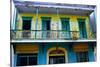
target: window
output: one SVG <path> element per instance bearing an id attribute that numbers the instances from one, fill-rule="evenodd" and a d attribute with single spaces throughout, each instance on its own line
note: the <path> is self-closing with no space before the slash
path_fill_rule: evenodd
<path id="1" fill-rule="evenodd" d="M 87 36 L 85 23 L 85 19 L 80 19 L 78 20 L 79 24 L 79 28 L 80 34 L 80 38 L 86 38 Z"/>
<path id="2" fill-rule="evenodd" d="M 30 37 L 31 33 L 30 31 L 31 29 L 31 22 L 32 18 L 30 17 L 23 17 L 22 20 L 23 18 L 23 23 L 22 30 L 23 28 L 22 36 L 25 40 L 26 37 L 26 39 Z"/>
<path id="3" fill-rule="evenodd" d="M 65 52 L 61 50 L 57 49 L 58 50 L 54 50 L 49 53 L 49 64 L 58 64 L 65 63 Z"/>
<path id="4" fill-rule="evenodd" d="M 37 53 L 35 54 L 18 54 L 17 57 L 17 66 L 24 66 L 33 65 L 37 65 Z"/>
<path id="5" fill-rule="evenodd" d="M 67 18 L 61 18 L 62 28 L 62 38 L 69 39 L 70 37 L 70 30 L 69 19 Z"/>
<path id="6" fill-rule="evenodd" d="M 33 18 L 28 17 L 24 17 L 22 18 L 23 20 L 23 30 L 30 30 L 31 28 L 31 19 Z"/>
<path id="7" fill-rule="evenodd" d="M 76 52 L 77 63 L 78 62 L 88 62 L 89 61 L 88 52 L 87 51 L 85 52 Z"/>
<path id="8" fill-rule="evenodd" d="M 49 56 L 49 60 L 50 58 L 49 63 L 50 64 L 58 64 L 65 63 L 65 57 L 63 56 Z"/>
<path id="9" fill-rule="evenodd" d="M 51 18 L 49 17 L 42 17 L 42 26 L 43 34 L 43 38 L 50 38 L 50 31 L 51 29 L 50 24 L 51 20 L 50 22 Z"/>
<path id="10" fill-rule="evenodd" d="M 50 30 L 50 21 L 51 23 L 50 19 L 52 18 L 48 17 L 42 17 L 42 30 Z"/>

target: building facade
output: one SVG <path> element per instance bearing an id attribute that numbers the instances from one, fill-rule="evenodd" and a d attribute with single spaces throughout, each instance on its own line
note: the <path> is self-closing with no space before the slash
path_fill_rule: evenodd
<path id="1" fill-rule="evenodd" d="M 15 10 L 12 17 L 11 28 L 11 65 L 12 67 L 21 66 L 41 65 L 50 64 L 61 64 L 68 63 L 87 62 L 94 62 L 96 57 L 95 55 L 96 41 L 96 18 L 95 12 L 96 6 L 94 5 L 85 5 L 73 4 L 55 3 L 39 2 L 21 1 L 16 1 L 14 0 L 12 3 Z"/>

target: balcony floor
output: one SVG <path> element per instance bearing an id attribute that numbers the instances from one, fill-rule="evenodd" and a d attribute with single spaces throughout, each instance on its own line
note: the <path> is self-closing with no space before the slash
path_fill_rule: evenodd
<path id="1" fill-rule="evenodd" d="M 39 43 L 43 42 L 41 43 L 52 42 L 94 42 L 98 40 L 94 39 L 91 40 L 87 39 L 89 40 L 85 39 L 83 40 L 11 40 L 11 43 L 37 43 L 41 42 Z"/>

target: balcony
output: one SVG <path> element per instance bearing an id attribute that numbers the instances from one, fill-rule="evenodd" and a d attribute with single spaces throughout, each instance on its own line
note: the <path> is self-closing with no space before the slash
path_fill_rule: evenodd
<path id="1" fill-rule="evenodd" d="M 29 30 L 31 31 L 27 30 L 22 30 L 24 31 L 20 30 L 11 30 L 11 40 L 79 40 L 88 39 L 86 40 L 91 39 L 96 39 L 96 37 L 94 33 L 91 33 L 89 37 L 87 38 L 88 37 L 84 37 L 84 35 L 80 35 L 80 31 L 73 31 L 59 30 L 49 30 L 51 31 L 45 30 Z"/>

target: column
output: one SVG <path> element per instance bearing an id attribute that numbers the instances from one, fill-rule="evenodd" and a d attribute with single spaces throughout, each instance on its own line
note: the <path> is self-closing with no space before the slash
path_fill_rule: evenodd
<path id="1" fill-rule="evenodd" d="M 58 21 L 57 24 L 57 33 L 57 37 L 60 38 L 60 31 L 58 31 L 59 30 L 61 29 L 60 25 L 61 26 L 59 14 L 59 8 L 56 8 Z"/>
<path id="2" fill-rule="evenodd" d="M 35 30 L 39 30 L 38 29 L 38 14 L 39 10 L 38 12 L 39 8 L 37 6 L 36 8 L 36 21 Z M 38 32 L 36 31 L 35 32 L 35 39 L 36 37 L 36 36 Z"/>

